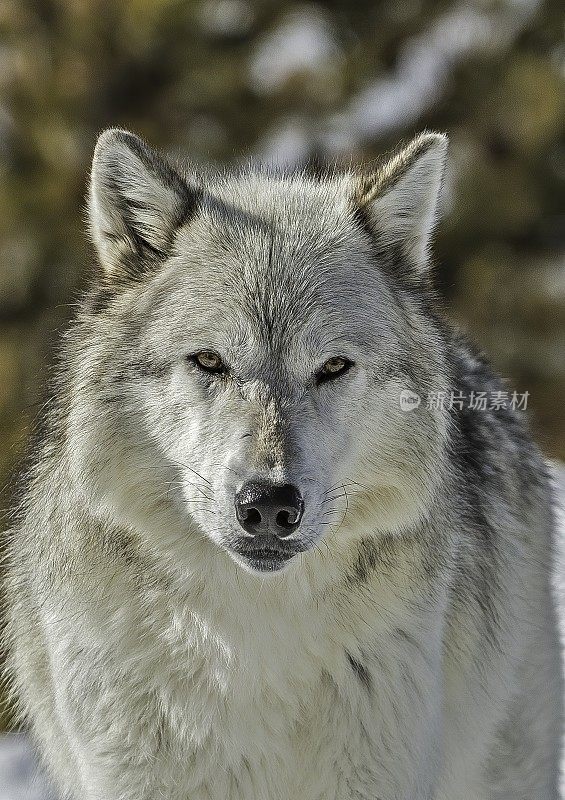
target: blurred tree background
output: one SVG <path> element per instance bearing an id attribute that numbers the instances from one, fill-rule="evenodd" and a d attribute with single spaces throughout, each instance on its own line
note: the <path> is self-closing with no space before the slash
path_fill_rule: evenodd
<path id="1" fill-rule="evenodd" d="M 449 132 L 451 161 L 445 188 L 444 213 L 435 248 L 439 284 L 454 313 L 519 391 L 528 391 L 534 427 L 547 454 L 565 457 L 565 46 L 563 0 L 335 0 L 315 3 L 227 0 L 0 0 L 0 434 L 0 481 L 5 485 L 22 451 L 58 331 L 72 313 L 73 303 L 91 271 L 92 253 L 84 235 L 84 200 L 90 159 L 97 134 L 108 125 L 126 126 L 167 151 L 182 151 L 195 160 L 234 163 L 252 156 L 293 165 L 312 157 L 333 162 L 368 161 L 424 127 Z M 5 507 L 10 491 L 4 487 L 1 502 Z"/>

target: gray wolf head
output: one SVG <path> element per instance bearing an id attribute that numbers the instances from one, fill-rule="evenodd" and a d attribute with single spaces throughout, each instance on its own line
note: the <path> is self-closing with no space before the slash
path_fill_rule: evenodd
<path id="1" fill-rule="evenodd" d="M 428 251 L 444 166 L 447 138 L 436 133 L 422 133 L 371 173 L 279 174 L 263 169 L 209 176 L 169 163 L 131 133 L 111 129 L 100 136 L 94 155 L 89 202 L 90 231 L 103 269 L 84 305 L 71 347 L 75 389 L 70 418 L 75 476 L 101 510 L 142 531 L 153 519 L 156 546 L 169 546 L 181 561 L 187 555 L 191 536 L 205 537 L 250 571 L 269 572 L 302 562 L 296 555 L 312 553 L 321 544 L 337 550 L 360 532 L 399 533 L 427 514 L 442 465 L 446 423 L 442 411 L 401 398 L 441 388 L 444 371 L 442 338 L 429 310 Z"/>

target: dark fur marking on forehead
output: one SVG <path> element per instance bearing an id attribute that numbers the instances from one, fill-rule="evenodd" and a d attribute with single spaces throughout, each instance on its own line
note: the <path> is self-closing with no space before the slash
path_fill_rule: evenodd
<path id="1" fill-rule="evenodd" d="M 201 195 L 201 199 L 199 209 L 204 212 L 208 212 L 213 219 L 223 225 L 225 224 L 237 227 L 250 227 L 256 230 L 268 233 L 272 233 L 273 229 L 269 220 L 249 211 L 222 200 L 213 195 L 207 193 Z M 188 224 L 193 217 L 192 217 L 182 224 Z"/>
<path id="2" fill-rule="evenodd" d="M 372 680 L 369 672 L 365 666 L 361 662 L 356 659 L 346 650 L 345 652 L 348 661 L 356 677 L 364 689 L 366 690 L 368 694 L 372 694 Z"/>

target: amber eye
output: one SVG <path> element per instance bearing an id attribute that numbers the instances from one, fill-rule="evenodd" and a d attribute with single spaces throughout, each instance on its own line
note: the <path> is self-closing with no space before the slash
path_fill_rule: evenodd
<path id="1" fill-rule="evenodd" d="M 218 354 L 212 351 L 200 351 L 192 357 L 197 366 L 208 372 L 217 373 L 225 372 L 226 368 L 222 360 Z"/>
<path id="2" fill-rule="evenodd" d="M 352 362 L 343 357 L 332 357 L 325 362 L 317 375 L 317 381 L 320 383 L 336 378 L 347 372 L 352 365 Z"/>

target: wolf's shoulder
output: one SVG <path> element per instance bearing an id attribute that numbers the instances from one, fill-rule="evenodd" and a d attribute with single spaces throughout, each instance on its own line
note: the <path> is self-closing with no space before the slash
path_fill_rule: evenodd
<path id="1" fill-rule="evenodd" d="M 546 495 L 549 479 L 546 462 L 531 436 L 527 405 L 529 393 L 516 390 L 507 380 L 503 379 L 482 351 L 462 333 L 454 332 L 448 345 L 448 360 L 452 374 L 454 394 L 461 401 L 450 409 L 453 435 L 452 442 L 452 455 L 461 473 L 480 491 L 501 491 L 510 481 L 524 502 L 534 502 L 534 495 L 538 497 Z"/>

